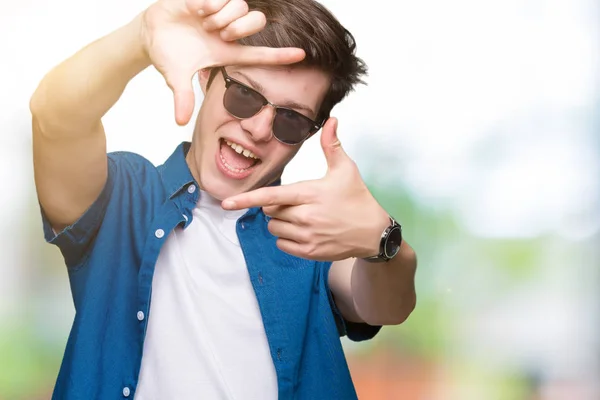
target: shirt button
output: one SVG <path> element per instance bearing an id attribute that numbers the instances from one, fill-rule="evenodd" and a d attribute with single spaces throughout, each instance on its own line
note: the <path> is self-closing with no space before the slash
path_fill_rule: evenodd
<path id="1" fill-rule="evenodd" d="M 129 397 L 130 393 L 130 389 L 128 387 L 124 387 L 122 392 L 124 397 Z"/>
<path id="2" fill-rule="evenodd" d="M 145 316 L 143 312 L 144 311 L 138 311 L 137 314 L 137 318 L 139 321 L 143 321 Z"/>
<path id="3" fill-rule="evenodd" d="M 165 233 L 164 230 L 160 229 L 157 229 L 155 232 L 155 236 L 160 239 L 163 238 Z"/>
<path id="4" fill-rule="evenodd" d="M 196 190 L 196 186 L 192 184 L 192 185 L 189 186 L 187 190 L 188 190 L 188 193 L 193 194 Z"/>
<path id="5" fill-rule="evenodd" d="M 183 214 L 183 217 L 186 222 L 188 221 L 188 219 L 187 215 Z"/>

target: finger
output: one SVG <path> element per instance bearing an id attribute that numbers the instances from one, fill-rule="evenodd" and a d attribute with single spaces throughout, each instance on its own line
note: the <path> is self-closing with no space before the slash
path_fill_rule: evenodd
<path id="1" fill-rule="evenodd" d="M 284 221 L 277 219 L 271 219 L 268 224 L 268 229 L 270 233 L 274 236 L 299 243 L 306 243 L 308 235 L 305 230 L 289 222 Z"/>
<path id="2" fill-rule="evenodd" d="M 263 213 L 268 216 L 272 218 L 276 218 L 283 219 L 287 220 L 288 219 L 278 217 L 284 214 L 282 214 L 283 210 L 290 208 L 289 206 L 281 205 L 277 205 L 275 206 L 269 206 L 263 207 Z"/>
<path id="3" fill-rule="evenodd" d="M 315 219 L 311 217 L 310 205 L 302 204 L 304 205 L 297 205 L 291 206 L 285 205 L 269 206 L 263 207 L 264 214 L 272 218 L 288 222 L 301 227 L 311 226 Z"/>
<path id="4" fill-rule="evenodd" d="M 342 146 L 337 134 L 338 120 L 333 117 L 328 119 L 322 129 L 321 136 L 321 145 L 328 165 L 328 169 L 330 170 L 335 168 L 349 158 L 342 147 Z"/>
<path id="5" fill-rule="evenodd" d="M 278 238 L 276 241 L 276 246 L 281 250 L 291 255 L 298 257 L 303 257 L 303 249 L 302 245 L 294 241 L 283 238 Z"/>
<path id="6" fill-rule="evenodd" d="M 308 245 L 283 238 L 278 238 L 276 242 L 277 247 L 281 250 L 291 255 L 302 258 L 318 261 L 334 261 L 327 257 L 325 253 L 320 251 L 313 251 Z"/>
<path id="7" fill-rule="evenodd" d="M 275 187 L 267 187 L 261 188 L 225 199 L 222 203 L 222 207 L 227 210 L 238 210 L 255 207 L 260 207 L 282 205 L 297 205 L 302 204 L 309 199 L 302 189 L 299 183 L 294 185 L 290 185 Z"/>
<path id="8" fill-rule="evenodd" d="M 240 18 L 248 14 L 248 4 L 242 0 L 231 0 L 219 11 L 205 18 L 202 25 L 205 30 L 210 31 L 224 28 Z"/>
<path id="9" fill-rule="evenodd" d="M 193 14 L 195 13 L 200 16 L 208 16 L 217 12 L 223 8 L 230 0 L 186 0 L 186 6 L 189 12 Z"/>
<path id="10" fill-rule="evenodd" d="M 222 39 L 226 41 L 235 41 L 254 34 L 261 31 L 265 27 L 267 22 L 266 17 L 262 12 L 254 10 L 249 12 L 245 15 L 233 21 L 222 30 L 220 34 Z"/>
<path id="11" fill-rule="evenodd" d="M 195 105 L 195 97 L 193 89 L 191 76 L 186 78 L 187 74 L 180 72 L 165 77 L 167 84 L 171 89 L 174 95 L 175 118 L 178 125 L 186 125 L 191 118 Z"/>
<path id="12" fill-rule="evenodd" d="M 274 218 L 288 222 L 294 223 L 298 223 L 300 219 L 295 216 L 295 211 L 298 206 L 276 205 L 278 206 L 269 206 L 263 207 L 264 214 L 272 218 Z"/>
<path id="13" fill-rule="evenodd" d="M 286 65 L 298 63 L 304 59 L 305 53 L 301 48 L 278 48 L 251 46 L 234 45 L 230 48 L 228 53 L 223 56 L 223 65 Z"/>
<path id="14" fill-rule="evenodd" d="M 224 56 L 223 64 L 252 65 L 252 64 L 275 65 L 293 64 L 302 61 L 305 56 L 304 50 L 297 48 L 279 48 L 251 46 L 244 46 L 237 44 L 233 44 Z M 266 26 L 266 17 L 262 12 L 256 11 L 250 11 L 245 15 L 237 19 L 220 31 L 220 35 L 223 40 L 233 42 L 261 31 Z"/>

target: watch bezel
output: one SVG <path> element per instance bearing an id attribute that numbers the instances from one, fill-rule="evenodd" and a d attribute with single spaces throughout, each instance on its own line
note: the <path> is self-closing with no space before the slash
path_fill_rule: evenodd
<path id="1" fill-rule="evenodd" d="M 383 248 L 381 252 L 384 258 L 388 260 L 392 259 L 399 253 L 401 245 L 402 237 L 402 233 L 401 226 L 394 220 L 392 226 L 388 228 L 385 235 L 385 239 L 383 244 Z M 400 236 L 398 242 L 398 244 L 393 254 L 388 253 L 388 246 L 390 238 L 396 230 Z"/>
<path id="2" fill-rule="evenodd" d="M 391 224 L 383 231 L 381 236 L 379 253 L 377 255 L 365 258 L 362 259 L 369 262 L 377 263 L 382 262 L 386 262 L 390 260 L 396 256 L 399 252 L 402 241 L 402 228 L 400 224 L 393 218 L 389 215 L 390 222 Z M 398 247 L 396 252 L 392 255 L 387 255 L 387 246 L 390 235 L 392 234 L 394 230 L 398 230 L 400 235 L 400 239 Z"/>

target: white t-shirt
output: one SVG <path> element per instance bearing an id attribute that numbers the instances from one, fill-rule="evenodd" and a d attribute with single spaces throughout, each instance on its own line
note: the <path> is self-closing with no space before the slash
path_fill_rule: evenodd
<path id="1" fill-rule="evenodd" d="M 153 280 L 151 304 L 138 387 L 135 396 L 136 400 L 193 399 L 227 399 L 262 400 L 277 399 L 277 379 L 255 293 L 251 284 L 245 261 L 236 233 L 236 221 L 245 211 L 226 211 L 221 208 L 220 202 L 201 191 L 199 203 L 193 211 L 193 220 L 185 230 L 179 227 L 169 235 L 158 257 Z"/>

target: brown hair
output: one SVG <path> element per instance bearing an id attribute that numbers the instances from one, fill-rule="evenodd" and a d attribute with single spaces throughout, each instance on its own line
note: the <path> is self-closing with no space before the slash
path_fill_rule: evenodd
<path id="1" fill-rule="evenodd" d="M 342 25 L 329 10 L 315 0 L 246 0 L 250 10 L 257 10 L 263 12 L 267 19 L 267 25 L 263 30 L 249 37 L 239 40 L 240 44 L 252 46 L 264 46 L 277 48 L 284 47 L 295 47 L 303 49 L 307 55 L 298 65 L 317 68 L 328 74 L 331 79 L 331 85 L 317 116 L 317 122 L 321 122 L 328 117 L 333 107 L 344 99 L 353 89 L 356 84 L 363 83 L 362 77 L 367 74 L 367 67 L 363 60 L 355 55 L 356 45 L 353 35 L 346 29 Z"/>

